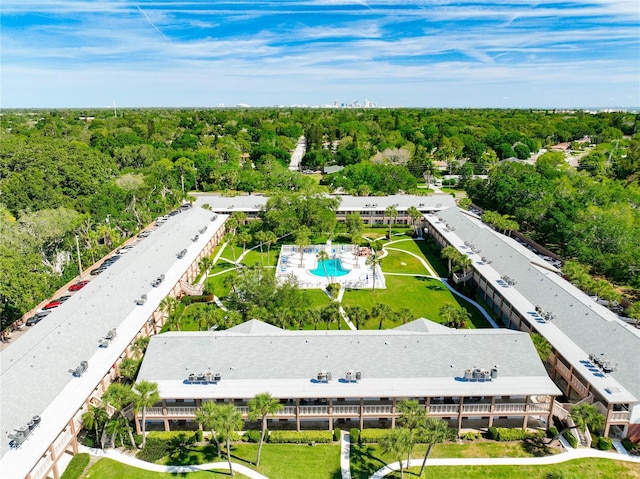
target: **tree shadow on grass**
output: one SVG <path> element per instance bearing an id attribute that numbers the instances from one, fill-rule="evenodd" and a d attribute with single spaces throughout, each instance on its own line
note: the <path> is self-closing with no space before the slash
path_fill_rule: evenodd
<path id="1" fill-rule="evenodd" d="M 542 438 L 528 438 L 523 440 L 523 444 L 522 446 L 525 451 L 535 457 L 542 457 L 547 456 L 552 454 L 551 450 Z"/>
<path id="2" fill-rule="evenodd" d="M 371 446 L 363 445 L 352 445 L 350 458 L 351 466 L 351 474 L 353 479 L 368 479 L 376 471 L 382 467 L 383 467 L 387 464 L 382 459 L 374 455 L 376 450 Z"/>

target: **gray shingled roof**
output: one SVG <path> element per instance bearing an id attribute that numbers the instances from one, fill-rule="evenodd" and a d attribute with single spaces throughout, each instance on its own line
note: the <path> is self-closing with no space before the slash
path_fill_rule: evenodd
<path id="1" fill-rule="evenodd" d="M 194 397 L 204 392 L 182 383 L 189 373 L 221 372 L 225 386 L 207 392 L 215 397 L 250 397 L 265 388 L 281 394 L 286 391 L 294 397 L 305 397 L 304 389 L 319 370 L 332 371 L 336 379 L 348 370 L 361 371 L 365 379 L 378 381 L 370 394 L 386 396 L 392 383 L 398 395 L 411 395 L 418 381 L 425 392 L 429 382 L 445 381 L 446 385 L 443 395 L 456 391 L 462 396 L 468 384 L 457 380 L 466 368 L 479 367 L 487 370 L 498 364 L 502 387 L 509 385 L 510 391 L 501 389 L 499 394 L 517 394 L 537 388 L 535 394 L 558 394 L 526 333 L 504 330 L 454 330 L 431 324 L 425 329 L 426 320 L 422 319 L 400 328 L 381 331 L 284 331 L 276 327 L 257 328 L 255 319 L 250 328 L 241 325 L 227 331 L 166 333 L 152 338 L 137 379 L 158 382 L 163 397 Z M 403 380 L 407 380 L 408 389 L 402 390 Z M 495 381 L 494 388 L 501 388 L 500 381 Z M 243 393 L 234 391 L 235 383 Z"/>
<path id="2" fill-rule="evenodd" d="M 196 207 L 168 219 L 165 225 L 159 227 L 99 276 L 93 277 L 86 286 L 0 353 L 0 431 L 3 435 L 0 445 L 0 457 L 4 460 L 9 448 L 5 434 L 24 424 L 36 414 L 44 417 L 37 434 L 53 434 L 51 441 L 82 404 L 157 306 L 221 225 L 226 217 L 221 215 L 212 223 L 212 212 Z M 113 345 L 106 349 L 98 348 L 98 342 L 111 328 L 117 328 L 118 336 Z M 89 370 L 80 378 L 73 378 L 67 369 L 77 367 L 82 360 L 89 360 Z M 28 454 L 37 440 L 30 439 L 19 451 L 12 451 L 11 455 Z M 161 274 L 165 274 L 166 279 L 159 287 L 153 288 L 150 283 Z M 145 306 L 138 306 L 133 302 L 145 292 L 149 298 Z M 64 392 L 70 388 L 78 388 L 69 401 L 63 403 Z M 196 243 L 191 240 L 204 225 L 208 227 Z M 57 430 L 46 427 L 52 424 L 52 416 L 63 425 Z M 177 259 L 176 253 L 187 248 L 187 255 L 182 259 Z M 45 450 L 33 452 L 37 460 Z"/>
<path id="3" fill-rule="evenodd" d="M 591 298 L 551 271 L 552 267 L 511 238 L 497 233 L 479 221 L 471 218 L 455 207 L 438 213 L 443 222 L 454 228 L 455 235 L 470 239 L 480 250 L 479 254 L 492 262 L 489 267 L 493 269 L 500 275 L 505 275 L 518 281 L 515 286 L 511 286 L 533 305 L 540 305 L 544 310 L 557 314 L 552 324 L 563 333 L 562 337 L 553 334 L 553 328 L 539 328 L 541 333 L 564 355 L 577 366 L 580 360 L 587 360 L 589 353 L 604 353 L 611 362 L 618 365 L 618 369 L 609 375 L 636 397 L 640 399 L 640 335 L 628 325 L 617 319 L 615 314 L 594 302 Z M 571 347 L 566 344 L 567 336 L 582 352 L 582 357 L 577 357 L 571 353 Z M 466 247 L 462 244 L 457 246 L 464 251 Z M 607 391 L 600 391 L 607 398 Z M 538 324 L 532 321 L 534 327 Z"/>
<path id="4" fill-rule="evenodd" d="M 441 194 L 427 196 L 409 195 L 395 195 L 375 197 L 362 197 L 346 195 L 331 195 L 340 199 L 339 211 L 384 210 L 389 206 L 394 206 L 399 210 L 407 210 L 411 205 L 422 211 L 447 208 L 455 205 L 455 200 L 449 195 Z M 197 194 L 197 205 L 208 204 L 217 212 L 224 213 L 230 213 L 234 211 L 257 212 L 268 200 L 268 196 L 258 195 L 243 195 L 228 197 L 210 194 Z"/>

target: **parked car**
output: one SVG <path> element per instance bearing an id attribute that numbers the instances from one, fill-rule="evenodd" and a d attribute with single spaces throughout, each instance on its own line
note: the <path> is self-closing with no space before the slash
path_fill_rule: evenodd
<path id="1" fill-rule="evenodd" d="M 151 231 L 147 230 L 145 230 L 143 231 L 137 235 L 137 236 L 141 238 L 145 238 L 149 236 L 151 233 Z"/>
<path id="2" fill-rule="evenodd" d="M 54 300 L 45 305 L 43 308 L 43 310 L 48 310 L 56 308 L 62 304 L 60 301 Z"/>
<path id="3" fill-rule="evenodd" d="M 71 295 L 65 295 L 56 299 L 57 302 L 63 303 L 72 297 Z"/>
<path id="4" fill-rule="evenodd" d="M 52 312 L 50 311 L 39 311 L 33 316 L 28 319 L 27 318 L 26 324 L 27 326 L 31 326 L 38 323 L 39 322 L 49 314 Z"/>
<path id="5" fill-rule="evenodd" d="M 69 288 L 69 291 L 73 292 L 78 291 L 88 284 L 89 282 L 90 281 L 84 280 L 76 283 Z"/>
<path id="6" fill-rule="evenodd" d="M 98 267 L 90 271 L 90 275 L 94 276 L 100 274 L 106 270 L 106 266 L 101 265 L 101 266 Z"/>
<path id="7" fill-rule="evenodd" d="M 116 253 L 119 255 L 125 254 L 132 249 L 133 249 L 133 246 L 131 245 L 126 245 L 128 246 L 124 246 L 117 250 Z"/>

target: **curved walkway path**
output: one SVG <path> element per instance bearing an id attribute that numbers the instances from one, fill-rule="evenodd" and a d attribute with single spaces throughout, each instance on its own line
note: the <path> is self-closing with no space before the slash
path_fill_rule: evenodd
<path id="1" fill-rule="evenodd" d="M 581 448 L 579 449 L 570 449 L 563 453 L 542 457 L 518 458 L 450 458 L 428 459 L 427 463 L 427 467 L 440 466 L 474 466 L 507 465 L 513 466 L 524 465 L 543 465 L 556 464 L 582 458 L 601 458 L 635 463 L 640 464 L 640 457 L 637 457 L 615 453 L 596 450 L 592 449 Z M 372 475 L 370 479 L 381 479 L 391 472 L 399 469 L 399 463 L 395 462 L 382 468 Z M 410 460 L 410 467 L 421 467 L 423 458 Z M 405 466 L 407 461 L 402 461 Z"/>
<path id="2" fill-rule="evenodd" d="M 467 301 L 476 307 L 493 328 L 498 329 L 499 327 L 493 319 L 479 303 L 454 289 L 448 282 L 447 278 L 438 277 L 429 264 L 420 256 L 412 252 L 397 248 L 388 247 L 387 245 L 404 241 L 409 241 L 409 239 L 403 239 L 387 243 L 382 247 L 389 250 L 402 252 L 410 255 L 418 259 L 428 271 L 430 275 L 425 275 L 405 274 L 408 276 L 425 276 L 440 280 L 453 294 Z M 391 274 L 404 275 L 403 273 L 383 273 L 386 274 Z"/>
<path id="3" fill-rule="evenodd" d="M 155 472 L 163 473 L 179 474 L 191 472 L 214 470 L 223 470 L 228 471 L 228 462 L 219 462 L 196 465 L 174 466 L 168 466 L 155 464 L 140 460 L 136 458 L 111 449 L 105 450 L 97 448 L 90 448 L 83 446 L 79 446 L 79 452 L 83 452 L 98 457 L 105 457 L 130 466 L 137 468 Z M 270 479 L 242 464 L 232 463 L 234 471 L 242 474 L 252 479 Z"/>

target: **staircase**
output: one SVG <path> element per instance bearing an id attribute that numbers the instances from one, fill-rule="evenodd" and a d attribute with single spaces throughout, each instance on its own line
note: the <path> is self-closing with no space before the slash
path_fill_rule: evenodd
<path id="1" fill-rule="evenodd" d="M 180 280 L 179 283 L 182 290 L 186 295 L 195 296 L 199 296 L 203 294 L 203 290 L 204 286 L 201 284 L 193 285 L 183 280 Z"/>

